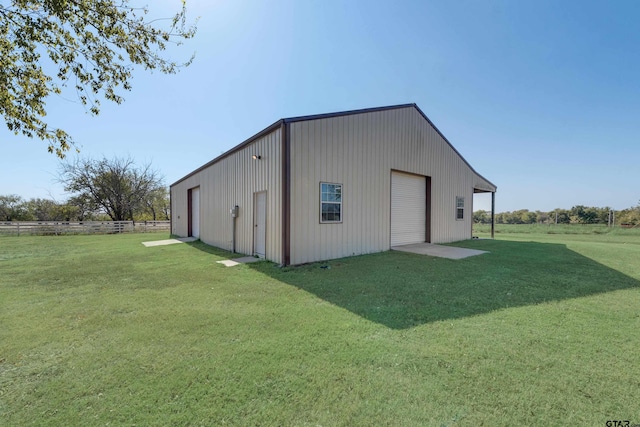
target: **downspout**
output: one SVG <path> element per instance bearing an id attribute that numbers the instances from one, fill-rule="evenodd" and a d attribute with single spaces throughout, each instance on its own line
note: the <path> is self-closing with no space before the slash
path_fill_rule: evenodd
<path id="1" fill-rule="evenodd" d="M 281 126 L 281 133 L 282 177 L 282 238 L 282 265 L 290 265 L 290 241 L 291 237 L 290 232 L 291 225 L 290 221 L 291 201 L 291 186 L 290 182 L 291 176 L 290 151 L 289 123 L 282 119 Z"/>
<path id="2" fill-rule="evenodd" d="M 475 191 L 475 187 L 472 192 L 470 200 L 471 200 L 470 206 L 471 204 L 470 215 L 470 226 L 471 238 L 473 238 L 473 234 L 474 218 L 473 214 L 474 212 L 474 204 L 473 206 Z"/>
<path id="3" fill-rule="evenodd" d="M 232 223 L 232 253 L 236 253 L 236 234 L 237 226 L 236 221 L 238 214 L 238 205 L 236 205 L 231 209 Z"/>
<path id="4" fill-rule="evenodd" d="M 174 217 L 173 213 L 172 194 L 172 190 L 171 186 L 169 190 L 170 202 L 170 236 L 173 236 L 173 217 Z"/>
<path id="5" fill-rule="evenodd" d="M 492 192 L 491 213 L 491 238 L 494 239 L 495 221 L 495 192 Z"/>

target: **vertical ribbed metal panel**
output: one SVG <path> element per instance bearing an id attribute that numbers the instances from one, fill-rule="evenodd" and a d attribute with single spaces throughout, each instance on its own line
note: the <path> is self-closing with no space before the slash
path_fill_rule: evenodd
<path id="1" fill-rule="evenodd" d="M 173 185 L 170 189 L 171 197 L 171 230 L 174 235 L 179 236 L 186 236 L 187 232 L 187 227 L 188 225 L 186 221 L 187 209 L 187 194 L 182 195 L 180 190 L 184 188 L 179 185 Z"/>
<path id="2" fill-rule="evenodd" d="M 232 249 L 233 224 L 230 210 L 234 205 L 239 205 L 239 214 L 236 220 L 236 250 L 240 253 L 249 254 L 253 253 L 253 213 L 254 193 L 266 191 L 267 222 L 266 227 L 266 259 L 279 263 L 282 263 L 282 176 L 281 129 L 278 129 L 262 137 L 171 187 L 171 193 L 173 204 L 172 219 L 173 233 L 179 236 L 187 236 L 187 189 L 200 186 L 201 219 L 200 238 L 205 243 L 228 250 Z M 252 158 L 253 154 L 262 156 L 258 161 Z"/>
<path id="3" fill-rule="evenodd" d="M 431 177 L 431 241 L 436 244 L 471 238 L 471 201 L 474 185 L 492 186 L 478 176 L 414 107 L 403 108 L 295 122 L 290 124 L 291 158 L 291 260 L 294 264 L 388 250 L 390 245 L 391 205 L 391 169 Z M 319 182 L 343 183 L 342 224 L 321 224 L 319 220 Z M 457 195 L 465 198 L 465 219 L 455 219 Z"/>

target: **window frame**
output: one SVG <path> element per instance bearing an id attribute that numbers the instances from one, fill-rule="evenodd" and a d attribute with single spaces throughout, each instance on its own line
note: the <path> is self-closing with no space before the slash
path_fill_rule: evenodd
<path id="1" fill-rule="evenodd" d="M 464 221 L 465 201 L 465 197 L 463 196 L 456 196 L 455 205 L 455 215 L 456 221 Z"/>
<path id="2" fill-rule="evenodd" d="M 321 181 L 319 185 L 319 220 L 320 224 L 338 224 L 343 222 L 343 184 L 323 181 Z M 328 185 L 339 186 L 340 190 L 340 201 L 323 201 L 323 185 Z M 339 220 L 323 220 L 323 206 L 324 204 L 338 206 L 339 208 Z"/>

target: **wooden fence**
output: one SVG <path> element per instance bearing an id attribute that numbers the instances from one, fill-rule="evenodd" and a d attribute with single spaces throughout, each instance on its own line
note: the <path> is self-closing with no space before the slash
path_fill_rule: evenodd
<path id="1" fill-rule="evenodd" d="M 91 221 L 77 222 L 55 221 L 33 221 L 31 222 L 0 222 L 0 235 L 52 235 L 75 234 L 110 234 L 139 232 L 143 233 L 152 232 L 170 232 L 170 221 L 141 221 L 137 222 L 129 221 Z"/>

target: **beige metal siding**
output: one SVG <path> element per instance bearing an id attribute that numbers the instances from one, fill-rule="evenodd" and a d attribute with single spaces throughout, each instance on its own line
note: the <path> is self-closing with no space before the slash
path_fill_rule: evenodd
<path id="1" fill-rule="evenodd" d="M 426 233 L 426 220 L 427 216 L 426 195 L 426 178 L 423 176 L 413 175 L 395 171 L 391 172 L 391 231 L 390 246 L 396 246 L 424 242 Z"/>
<path id="2" fill-rule="evenodd" d="M 172 215 L 173 233 L 178 236 L 187 236 L 187 192 L 189 188 L 200 186 L 200 239 L 205 243 L 228 250 L 232 250 L 232 218 L 229 211 L 234 205 L 239 205 L 239 214 L 236 220 L 236 250 L 240 253 L 249 254 L 253 253 L 253 231 L 254 193 L 266 190 L 266 258 L 277 263 L 282 263 L 282 141 L 280 128 L 263 136 L 239 150 L 177 183 L 170 188 L 173 206 Z M 252 159 L 253 154 L 260 155 L 262 159 L 256 160 Z"/>
<path id="3" fill-rule="evenodd" d="M 386 250 L 390 247 L 390 192 L 391 169 L 431 177 L 431 241 L 436 244 L 471 238 L 471 213 L 467 209 L 464 220 L 455 220 L 456 196 L 462 196 L 470 208 L 474 186 L 478 184 L 480 178 L 414 107 L 403 108 L 290 123 L 291 153 L 291 263 L 295 264 Z M 343 183 L 343 221 L 339 224 L 319 224 L 319 182 Z"/>

